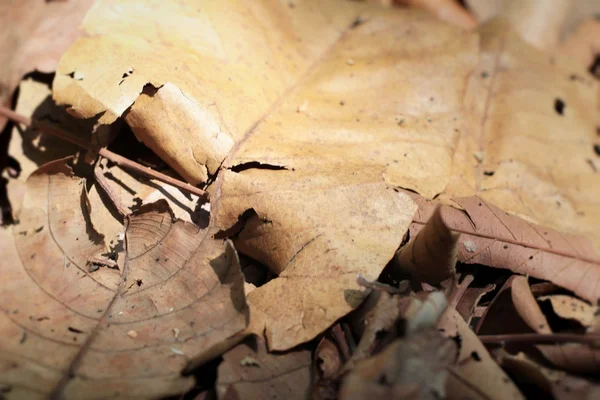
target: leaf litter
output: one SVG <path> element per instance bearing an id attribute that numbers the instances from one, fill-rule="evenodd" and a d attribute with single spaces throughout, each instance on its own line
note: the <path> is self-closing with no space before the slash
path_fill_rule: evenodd
<path id="1" fill-rule="evenodd" d="M 84 21 L 78 38 L 60 61 L 50 94 L 70 115 L 52 103 L 48 86 L 35 77 L 22 81 L 16 110 L 79 135 L 118 152 L 78 152 L 22 126 L 15 127 L 9 153 L 23 165 L 20 178 L 7 181 L 17 225 L 2 229 L 2 250 L 10 262 L 5 286 L 0 390 L 11 397 L 161 397 L 186 392 L 195 384 L 191 372 L 213 367 L 215 379 L 195 375 L 200 384 L 189 393 L 222 398 L 361 398 L 388 395 L 405 398 L 523 398 L 532 385 L 557 399 L 593 395 L 599 388 L 588 376 L 597 372 L 598 293 L 597 178 L 593 157 L 598 84 L 584 72 L 587 67 L 553 52 L 555 23 L 564 16 L 561 7 L 533 32 L 522 30 L 528 23 L 506 13 L 523 38 L 548 52 L 533 50 L 502 22 L 490 22 L 469 33 L 410 10 L 380 9 L 364 3 L 311 2 L 239 4 L 225 11 L 220 4 L 203 9 L 164 3 L 159 13 L 177 17 L 181 24 L 172 30 L 162 18 L 150 29 L 140 29 L 158 11 L 137 0 L 116 3 L 98 0 Z M 412 2 L 457 25 L 472 30 L 476 20 L 459 5 Z M 144 146 L 117 147 L 118 139 L 133 134 Z M 134 172 L 110 160 L 134 157 Z M 43 157 L 19 149 L 32 144 Z M 155 160 L 137 157 L 145 147 Z M 524 153 L 540 147 L 538 159 Z M 516 88 L 527 94 L 522 103 Z M 568 129 L 571 139 L 559 138 Z"/>

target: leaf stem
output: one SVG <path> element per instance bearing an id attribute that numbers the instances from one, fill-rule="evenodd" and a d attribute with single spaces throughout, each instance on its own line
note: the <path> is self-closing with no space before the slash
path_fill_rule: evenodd
<path id="1" fill-rule="evenodd" d="M 14 122 L 22 124 L 28 127 L 35 128 L 41 132 L 56 137 L 99 155 L 109 160 L 122 168 L 130 170 L 168 184 L 195 195 L 200 196 L 207 196 L 205 191 L 180 180 L 176 179 L 121 156 L 105 148 L 94 146 L 80 140 L 74 138 L 66 132 L 56 127 L 46 123 L 38 121 L 17 113 L 5 107 L 0 106 L 0 115 L 4 116 Z"/>
<path id="2" fill-rule="evenodd" d="M 533 333 L 525 333 L 523 334 L 509 334 L 487 335 L 479 335 L 478 338 L 485 344 L 513 344 L 517 343 L 522 344 L 545 344 L 566 343 L 570 342 L 592 344 L 600 344 L 600 335 L 596 334 L 587 335 L 566 333 L 541 334 Z"/>

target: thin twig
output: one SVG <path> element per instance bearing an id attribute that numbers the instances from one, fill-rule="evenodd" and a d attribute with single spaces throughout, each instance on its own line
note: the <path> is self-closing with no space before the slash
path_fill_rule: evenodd
<path id="1" fill-rule="evenodd" d="M 96 182 L 112 202 L 120 215 L 121 219 L 124 219 L 131 211 L 122 203 L 120 198 L 114 191 L 110 184 L 107 181 L 107 179 L 102 170 L 99 162 L 97 162 L 94 168 L 94 175 Z"/>
<path id="2" fill-rule="evenodd" d="M 488 335 L 482 335 L 478 336 L 482 343 L 487 344 L 512 344 L 516 343 L 525 344 L 543 344 L 566 343 L 570 342 L 592 344 L 600 344 L 600 335 L 596 334 L 592 335 L 587 335 L 564 333 L 544 334 L 526 333 L 524 334 L 510 334 Z"/>
<path id="3" fill-rule="evenodd" d="M 121 156 L 105 148 L 94 146 L 80 140 L 74 138 L 66 132 L 56 127 L 46 123 L 30 119 L 7 108 L 0 106 L 0 114 L 13 121 L 38 130 L 42 133 L 57 137 L 65 141 L 69 142 L 89 151 L 93 152 L 109 160 L 122 168 L 130 170 L 168 184 L 195 195 L 200 196 L 205 196 L 208 194 L 203 190 L 184 182 L 166 175 Z"/>

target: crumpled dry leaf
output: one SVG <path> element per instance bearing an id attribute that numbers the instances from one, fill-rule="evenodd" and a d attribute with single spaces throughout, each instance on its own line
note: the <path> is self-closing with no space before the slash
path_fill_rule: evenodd
<path id="1" fill-rule="evenodd" d="M 105 250 L 102 236 L 95 231 L 88 217 L 84 180 L 73 176 L 65 160 L 58 160 L 42 167 L 30 177 L 20 224 L 13 228 L 14 240 L 8 230 L 2 230 L 3 281 L 0 299 L 3 309 L 0 320 L 1 343 L 0 364 L 3 383 L 14 397 L 47 397 L 51 394 L 65 398 L 146 397 L 166 396 L 184 391 L 193 384 L 193 379 L 180 375 L 183 367 L 213 357 L 229 345 L 228 338 L 245 328 L 248 312 L 243 291 L 243 281 L 235 249 L 222 241 L 209 239 L 209 232 L 200 230 L 196 226 L 172 219 L 167 203 L 162 201 L 145 206 L 129 218 L 125 242 L 126 253 L 120 253 L 117 261 L 119 270 L 101 266 L 91 273 L 86 263 Z"/>
<path id="2" fill-rule="evenodd" d="M 511 212 L 571 232 L 584 233 L 600 244 L 597 174 L 586 160 L 592 159 L 596 125 L 597 83 L 567 79 L 571 74 L 586 75 L 585 70 L 562 58 L 550 63 L 546 55 L 529 47 L 502 24 L 491 24 L 474 33 L 457 30 L 420 13 L 401 10 L 382 10 L 357 2 L 309 1 L 290 3 L 257 2 L 217 3 L 198 8 L 191 2 L 164 2 L 152 8 L 133 0 L 116 2 L 105 0 L 96 4 L 82 27 L 90 35 L 80 38 L 62 59 L 54 85 L 54 97 L 77 115 L 89 117 L 104 112 L 100 121 L 107 123 L 122 115 L 137 135 L 193 184 L 219 173 L 211 188 L 215 226 L 224 230 L 234 225 L 245 211 L 254 210 L 257 216 L 236 243 L 244 251 L 270 258 L 266 265 L 283 275 L 251 293 L 250 300 L 256 333 L 266 327 L 270 347 L 283 350 L 310 339 L 358 303 L 343 296 L 358 288 L 343 274 L 369 264 L 368 280 L 376 278 L 405 229 L 404 222 L 412 213 L 411 205 L 389 191 L 390 186 L 409 188 L 429 197 L 478 194 Z M 325 278 L 335 285 L 323 299 L 319 274 L 340 267 Z M 353 219 L 377 224 L 376 234 L 358 236 L 363 230 Z M 327 253 L 326 242 L 343 239 L 345 248 Z M 293 293 L 285 307 L 273 307 L 273 300 Z M 347 252 L 352 239 L 369 247 Z M 316 236 L 303 253 L 302 268 L 296 254 Z M 375 216 L 370 213 L 385 209 L 385 221 Z M 479 162 L 473 155 L 483 152 L 486 156 Z"/>
<path id="3" fill-rule="evenodd" d="M 219 399 L 230 400 L 257 399 L 261 398 L 276 399 L 306 399 L 310 389 L 310 374 L 311 352 L 305 349 L 298 349 L 284 353 L 268 353 L 263 339 L 254 337 L 228 351 L 223 356 L 223 361 L 218 368 L 217 392 Z"/>
<path id="4" fill-rule="evenodd" d="M 494 400 L 515 399 L 525 399 L 519 390 L 492 358 L 485 347 L 455 309 L 448 308 L 438 323 L 438 327 L 445 337 L 458 338 L 460 344 L 458 360 L 456 364 L 450 371 L 448 379 L 448 398 L 453 399 L 469 398 Z"/>
<path id="5" fill-rule="evenodd" d="M 514 272 L 550 281 L 575 293 L 583 298 L 593 302 L 600 298 L 600 259 L 593 245 L 585 238 L 558 232 L 548 228 L 541 227 L 509 214 L 477 197 L 453 199 L 463 210 L 447 206 L 442 206 L 441 215 L 444 222 L 451 230 L 462 233 L 458 250 L 458 261 L 469 264 L 483 264 L 491 267 L 508 269 Z M 410 229 L 410 235 L 418 234 L 435 209 L 436 203 L 414 196 L 419 206 L 419 211 Z"/>
<path id="6" fill-rule="evenodd" d="M 452 340 L 445 338 L 434 328 L 429 328 L 415 335 L 398 339 L 388 346 L 381 353 L 360 362 L 351 370 L 344 380 L 340 392 L 340 399 L 349 400 L 364 400 L 378 398 L 411 399 L 435 399 L 446 398 L 446 381 L 448 374 L 448 367 L 456 360 L 456 345 Z"/>
<path id="7" fill-rule="evenodd" d="M 437 284 L 456 275 L 456 265 L 458 249 L 458 242 L 460 234 L 451 230 L 445 224 L 440 213 L 440 208 L 437 208 L 427 222 L 423 229 L 419 231 L 414 239 L 400 249 L 397 254 L 397 261 L 402 269 L 411 275 L 415 279 L 431 284 Z"/>
<path id="8" fill-rule="evenodd" d="M 78 34 L 78 27 L 85 14 L 93 2 L 92 0 L 48 2 L 41 2 L 34 0 L 21 0 L 17 1 L 6 1 L 0 2 L 0 36 L 4 38 L 0 44 L 0 104 L 7 105 L 22 76 L 35 70 L 42 72 L 53 72 L 62 53 L 72 44 Z M 0 116 L 0 131 L 4 126 L 5 118 Z"/>

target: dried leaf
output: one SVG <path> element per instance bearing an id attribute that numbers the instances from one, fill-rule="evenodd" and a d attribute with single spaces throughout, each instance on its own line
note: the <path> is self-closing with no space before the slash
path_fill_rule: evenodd
<path id="1" fill-rule="evenodd" d="M 270 347 L 283 350 L 313 338 L 363 299 L 349 272 L 362 273 L 368 280 L 377 277 L 401 238 L 414 209 L 402 195 L 393 194 L 389 187 L 407 187 L 428 197 L 478 194 L 514 213 L 571 232 L 584 233 L 600 244 L 597 176 L 586 160 L 591 158 L 596 126 L 597 83 L 582 84 L 564 78 L 585 71 L 566 59 L 557 59 L 554 65 L 500 24 L 491 24 L 476 32 L 462 32 L 415 11 L 385 10 L 354 2 L 243 2 L 197 7 L 194 2 L 164 2 L 153 8 L 133 0 L 116 3 L 107 0 L 99 2 L 83 23 L 87 36 L 80 38 L 63 57 L 54 84 L 54 97 L 77 115 L 90 117 L 103 112 L 100 122 L 108 123 L 123 115 L 143 142 L 164 156 L 183 177 L 195 183 L 218 174 L 210 188 L 215 227 L 226 231 L 249 209 L 257 214 L 235 244 L 282 276 L 251 292 L 252 331 L 262 333 L 265 326 Z M 482 163 L 473 158 L 475 152 L 486 152 Z M 273 304 L 284 295 L 290 299 L 282 305 Z"/>
<path id="2" fill-rule="evenodd" d="M 173 167 L 191 182 L 203 181 L 222 167 L 212 188 L 212 209 L 215 226 L 226 231 L 248 210 L 254 210 L 257 217 L 247 221 L 236 241 L 236 247 L 270 267 L 279 277 L 249 293 L 252 315 L 251 331 L 262 334 L 265 328 L 270 349 L 287 349 L 313 338 L 361 302 L 364 290 L 355 281 L 356 273 L 375 280 L 396 249 L 416 208 L 404 194 L 394 192 L 380 174 L 386 163 L 378 160 L 365 169 L 365 161 L 384 148 L 391 154 L 401 154 L 415 145 L 396 141 L 398 125 L 385 120 L 386 134 L 373 126 L 366 130 L 347 113 L 358 114 L 358 97 L 351 98 L 335 81 L 348 79 L 347 72 L 359 74 L 352 81 L 355 87 L 373 71 L 366 64 L 375 54 L 362 54 L 362 40 L 372 40 L 370 34 L 382 28 L 408 24 L 448 38 L 452 47 L 447 56 L 455 57 L 477 43 L 458 31 L 431 20 L 411 21 L 413 14 L 392 14 L 375 9 L 372 27 L 353 25 L 366 5 L 349 3 L 340 8 L 338 2 L 305 2 L 292 8 L 285 3 L 217 4 L 204 8 L 162 2 L 159 10 L 130 2 L 119 2 L 119 24 L 107 22 L 116 11 L 107 0 L 99 3 L 84 22 L 84 31 L 95 34 L 80 39 L 64 57 L 54 83 L 54 97 L 62 103 L 70 104 L 74 113 L 85 117 L 105 111 L 100 122 L 111 122 L 135 103 L 124 117 L 143 142 L 170 160 Z M 327 137 L 323 131 L 338 132 L 342 123 L 354 137 L 334 155 L 330 143 L 314 139 Z M 447 65 L 439 70 L 459 84 L 471 59 L 458 57 L 451 73 Z M 390 165 L 385 175 L 417 176 L 423 169 Z M 158 12 L 181 22 L 178 29 L 168 29 L 166 19 L 153 17 Z M 461 106 L 458 100 L 443 109 L 453 114 Z M 334 85 L 325 97 L 321 77 Z M 105 69 L 89 63 L 101 54 Z M 287 121 L 285 141 L 279 135 L 281 121 Z M 69 74 L 76 70 L 84 79 L 75 81 Z M 180 133 L 177 139 L 171 137 L 175 125 Z M 415 62 L 406 59 L 403 68 L 410 68 Z M 360 104 L 368 103 L 362 90 Z M 397 66 L 388 71 L 397 77 Z M 160 39 L 168 31 L 168 43 Z M 344 66 L 343 74 L 332 67 Z M 390 47 L 378 50 L 388 55 Z M 297 107 L 307 102 L 303 113 Z M 182 67 L 173 69 L 174 59 Z M 194 37 L 192 49 L 187 43 Z M 348 57 L 356 61 L 348 66 Z M 346 35 L 356 36 L 347 42 Z M 326 151 L 331 157 L 320 157 Z"/>
<path id="3" fill-rule="evenodd" d="M 546 317 L 540 308 L 527 283 L 526 278 L 513 276 L 507 282 L 493 301 L 486 311 L 479 324 L 477 330 L 478 334 L 492 334 L 534 332 L 542 334 L 554 333 Z M 588 345 L 577 343 L 568 343 L 552 345 L 539 345 L 535 346 L 550 363 L 569 372 L 583 374 L 597 374 L 600 369 L 600 350 Z"/>
<path id="4" fill-rule="evenodd" d="M 543 333 L 550 333 L 552 332 L 546 318 L 540 309 L 530 289 L 526 277 L 513 275 L 505 283 L 500 289 L 490 304 L 481 318 L 475 330 L 479 334 L 498 334 L 521 333 L 530 333 L 534 332 Z"/>
<path id="5" fill-rule="evenodd" d="M 218 368 L 217 392 L 220 399 L 235 400 L 266 398 L 273 399 L 305 399 L 310 390 L 310 374 L 311 352 L 305 349 L 299 349 L 284 353 L 268 353 L 264 341 L 259 338 L 252 338 L 223 354 L 223 361 Z M 259 365 L 242 365 L 240 361 L 249 357 L 256 361 Z"/>
<path id="6" fill-rule="evenodd" d="M 278 273 L 279 277 L 252 291 L 248 296 L 251 312 L 250 331 L 259 334 L 265 333 L 270 348 L 277 350 L 287 349 L 311 339 L 362 302 L 368 291 L 357 283 L 356 276 L 360 274 L 371 280 L 376 279 L 387 262 L 391 259 L 404 231 L 408 225 L 414 209 L 408 198 L 380 184 L 324 188 L 317 192 L 293 190 L 279 184 L 277 188 L 267 186 L 263 189 L 243 174 L 228 172 L 224 178 L 236 183 L 232 188 L 223 187 L 218 206 L 212 209 L 218 220 L 231 221 L 225 225 L 230 227 L 251 203 L 257 214 L 247 220 L 244 228 L 237 236 L 235 242 L 240 251 L 258 260 Z M 362 204 L 358 213 L 354 204 Z M 381 193 L 376 199 L 372 197 L 374 192 Z"/>
<path id="7" fill-rule="evenodd" d="M 430 284 L 438 284 L 443 281 L 456 275 L 457 245 L 460 234 L 452 231 L 444 224 L 438 207 L 429 219 L 423 229 L 419 231 L 415 238 L 397 252 L 397 259 L 401 268 L 417 280 L 426 282 Z"/>
<path id="8" fill-rule="evenodd" d="M 584 379 L 580 377 L 569 375 L 563 371 L 550 369 L 541 365 L 528 357 L 523 352 L 513 356 L 501 350 L 499 356 L 502 366 L 510 371 L 513 375 L 518 377 L 526 384 L 534 384 L 543 390 L 557 400 L 594 399 L 600 394 L 600 386 L 595 382 Z"/>
<path id="9" fill-rule="evenodd" d="M 395 3 L 398 3 L 423 8 L 439 19 L 463 28 L 466 29 L 472 29 L 476 27 L 477 23 L 476 19 L 465 8 L 455 1 L 449 0 L 395 0 Z"/>
<path id="10" fill-rule="evenodd" d="M 419 334 L 403 339 L 398 339 L 391 344 L 382 352 L 368 359 L 359 362 L 345 378 L 340 391 L 340 398 L 345 400 L 383 398 L 406 399 L 437 399 L 446 397 L 446 389 L 447 369 L 456 358 L 456 344 L 451 340 L 443 338 L 436 329 L 430 328 Z"/>
<path id="11" fill-rule="evenodd" d="M 554 312 L 560 317 L 566 319 L 574 320 L 580 323 L 583 327 L 590 328 L 595 326 L 600 316 L 598 312 L 598 306 L 593 306 L 572 296 L 564 295 L 551 295 L 547 296 L 540 296 L 537 300 L 540 302 L 549 301 Z"/>
<path id="12" fill-rule="evenodd" d="M 519 390 L 492 358 L 484 346 L 457 311 L 448 308 L 438 323 L 438 327 L 446 337 L 457 338 L 460 345 L 458 360 L 455 366 L 451 369 L 448 379 L 448 398 L 458 399 L 463 398 L 485 399 L 489 400 L 498 399 L 525 399 Z"/>
<path id="13" fill-rule="evenodd" d="M 478 305 L 484 295 L 494 290 L 496 286 L 494 284 L 490 284 L 486 286 L 479 289 L 479 287 L 467 288 L 457 304 L 456 309 L 459 313 L 465 320 L 469 325 L 470 323 L 475 309 Z"/>
<path id="14" fill-rule="evenodd" d="M 337 399 L 337 395 L 339 388 L 339 373 L 344 363 L 343 357 L 338 347 L 334 341 L 327 336 L 324 336 L 319 343 L 315 351 L 312 373 L 313 379 L 311 400 L 316 400 Z"/>
<path id="15" fill-rule="evenodd" d="M 102 236 L 95 231 L 89 219 L 84 181 L 74 176 L 63 159 L 41 167 L 27 182 L 28 189 L 24 204 L 21 223 L 13 228 L 14 240 L 10 236 L 10 231 L 2 229 L 3 279 L 0 301 L 3 306 L 0 322 L 2 341 L 0 368 L 3 382 L 15 397 L 38 397 L 61 396 L 65 398 L 98 397 L 159 397 L 183 392 L 193 384 L 193 379 L 180 374 L 183 368 L 214 356 L 230 345 L 228 338 L 246 327 L 247 311 L 243 290 L 243 280 L 235 251 L 223 241 L 208 239 L 208 233 L 191 224 L 173 220 L 166 203 L 162 201 L 145 206 L 128 220 L 126 236 L 126 253 L 118 255 L 119 269 L 102 268 L 88 273 L 86 261 L 105 250 Z"/>
<path id="16" fill-rule="evenodd" d="M 534 384 L 549 395 L 551 395 L 553 386 L 557 384 L 562 379 L 567 375 L 564 371 L 555 370 L 543 366 L 533 360 L 524 353 L 521 352 L 513 356 L 500 348 L 495 354 L 501 365 L 521 382 L 528 384 Z"/>
<path id="17" fill-rule="evenodd" d="M 513 27 L 517 30 L 523 39 L 538 48 L 547 50 L 555 48 L 559 41 L 559 36 L 568 17 L 573 0 L 556 0 L 552 2 L 552 6 L 548 8 L 548 3 L 544 0 L 504 0 L 500 15 L 508 19 Z"/>
<path id="18" fill-rule="evenodd" d="M 92 0 L 57 2 L 39 2 L 35 0 L 0 2 L 0 36 L 5 38 L 0 45 L 0 104 L 7 105 L 22 76 L 31 71 L 53 72 L 60 56 L 70 46 L 77 36 L 79 24 L 92 3 Z M 4 117 L 0 117 L 0 131 L 5 122 Z"/>
<path id="19" fill-rule="evenodd" d="M 464 210 L 442 205 L 441 215 L 444 222 L 451 230 L 461 233 L 462 246 L 458 245 L 458 261 L 469 264 L 481 264 L 497 268 L 506 268 L 516 273 L 525 274 L 536 278 L 548 280 L 571 291 L 583 298 L 593 302 L 600 298 L 600 259 L 593 245 L 584 238 L 559 232 L 533 224 L 507 213 L 477 197 L 454 199 Z M 429 216 L 434 212 L 436 205 L 423 199 L 415 197 L 419 205 L 419 212 L 410 229 L 410 235 L 416 235 L 422 229 Z M 465 242 L 471 242 L 476 250 L 471 251 L 464 246 Z"/>

